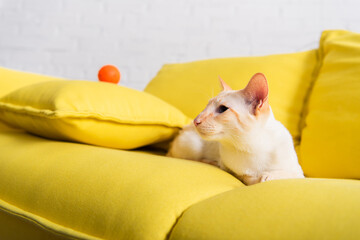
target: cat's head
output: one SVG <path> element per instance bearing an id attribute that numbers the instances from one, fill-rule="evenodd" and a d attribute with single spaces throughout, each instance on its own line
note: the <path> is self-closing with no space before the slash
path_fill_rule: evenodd
<path id="1" fill-rule="evenodd" d="M 224 139 L 231 139 L 234 135 L 238 136 L 249 132 L 265 123 L 269 117 L 271 112 L 268 101 L 268 83 L 263 73 L 256 73 L 250 80 L 246 87 L 241 90 L 233 90 L 220 78 L 220 82 L 223 89 L 217 96 L 211 99 L 205 109 L 195 118 L 194 123 L 198 132 L 204 139 L 220 141 Z"/>

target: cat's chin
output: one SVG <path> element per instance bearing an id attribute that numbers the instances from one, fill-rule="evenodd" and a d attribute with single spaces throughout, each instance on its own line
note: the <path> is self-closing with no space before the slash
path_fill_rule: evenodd
<path id="1" fill-rule="evenodd" d="M 204 140 L 211 141 L 217 141 L 222 139 L 223 137 L 222 138 L 222 133 L 203 133 L 198 131 L 198 132 L 202 139 L 203 138 Z"/>

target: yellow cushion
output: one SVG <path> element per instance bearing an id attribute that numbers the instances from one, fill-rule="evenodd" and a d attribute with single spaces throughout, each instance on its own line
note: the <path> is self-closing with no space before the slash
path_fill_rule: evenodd
<path id="1" fill-rule="evenodd" d="M 64 236 L 70 236 L 75 239 L 126 239 L 156 240 L 165 239 L 184 210 L 196 203 L 213 196 L 243 186 L 238 180 L 229 174 L 212 166 L 196 162 L 164 157 L 129 151 L 105 148 L 75 143 L 53 141 L 23 133 L 7 132 L 0 132 L 0 208 L 31 222 L 38 227 L 42 227 Z M 27 239 L 38 239 L 30 235 Z M 17 231 L 23 231 L 18 226 Z"/>
<path id="2" fill-rule="evenodd" d="M 74 141 L 108 147 L 126 149 L 130 149 L 170 139 L 182 126 L 191 120 L 174 107 L 159 99 L 149 94 L 113 84 L 99 82 L 77 81 L 51 81 L 23 87 L 0 99 L 0 118 L 7 123 L 38 135 L 53 139 Z"/>
<path id="3" fill-rule="evenodd" d="M 6 124 L 0 120 L 0 132 L 5 131 L 23 131 L 23 130 L 15 128 L 12 127 L 7 124 Z"/>
<path id="4" fill-rule="evenodd" d="M 359 217 L 360 213 L 360 182 L 353 180 L 317 179 L 297 179 L 295 180 L 277 180 L 235 189 L 199 203 L 189 208 L 180 218 L 171 235 L 170 240 L 181 240 L 186 239 L 207 240 L 224 239 L 228 240 L 237 239 L 290 239 L 294 240 L 313 239 L 360 239 Z"/>
<path id="5" fill-rule="evenodd" d="M 61 80 L 65 80 L 60 78 L 43 75 L 38 74 L 19 71 L 0 67 L 0 97 L 4 96 L 9 93 L 19 88 L 36 83 L 41 82 L 48 81 Z"/>
<path id="6" fill-rule="evenodd" d="M 181 64 L 171 64 L 163 66 L 157 75 L 148 85 L 144 90 L 168 102 L 178 108 L 190 117 L 193 118 L 203 110 L 210 98 L 216 95 L 220 90 L 220 85 L 217 77 L 220 76 L 234 89 L 241 89 L 245 87 L 252 75 L 258 72 L 262 72 L 266 75 L 269 82 L 270 93 L 269 97 L 271 106 L 276 118 L 286 126 L 296 141 L 298 141 L 300 136 L 299 124 L 305 98 L 312 80 L 312 76 L 317 60 L 317 51 L 314 50 L 305 52 L 257 57 L 249 57 L 218 59 L 200 61 Z"/>
<path id="7" fill-rule="evenodd" d="M 344 31 L 327 31 L 322 34 L 320 45 L 320 52 L 322 63 L 319 73 L 309 100 L 308 113 L 305 120 L 306 126 L 303 131 L 300 149 L 300 159 L 305 175 L 313 177 L 350 178 L 360 179 L 360 150 L 359 146 L 360 140 L 360 34 Z"/>

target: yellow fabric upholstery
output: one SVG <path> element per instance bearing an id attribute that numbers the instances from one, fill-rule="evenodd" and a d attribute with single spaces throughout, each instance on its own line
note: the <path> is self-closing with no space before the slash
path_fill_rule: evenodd
<path id="1" fill-rule="evenodd" d="M 74 235 L 79 239 L 98 239 L 85 234 L 80 233 L 75 231 L 68 231 L 73 234 L 67 234 L 66 232 L 62 232 L 55 228 L 48 228 L 46 224 L 42 224 L 43 222 L 47 223 L 48 220 L 40 218 L 35 215 L 27 213 L 7 203 L 0 200 L 0 235 L 1 239 L 8 240 L 57 240 L 74 239 Z M 6 209 L 2 208 L 6 205 Z M 53 226 L 57 224 L 52 223 Z M 41 221 L 37 220 L 41 219 Z"/>
<path id="2" fill-rule="evenodd" d="M 59 80 L 65 80 L 65 79 L 49 76 L 38 74 L 20 71 L 10 69 L 6 68 L 0 67 L 0 98 L 19 88 L 41 82 Z M 7 125 L 6 125 L 2 122 L 0 122 L 0 130 L 5 129 L 9 130 L 11 128 Z"/>
<path id="3" fill-rule="evenodd" d="M 212 166 L 196 162 L 127 151 L 99 147 L 82 144 L 53 141 L 29 135 L 25 133 L 7 132 L 0 132 L 0 208 L 34 220 L 41 225 L 64 236 L 70 235 L 77 239 L 133 239 L 150 240 L 165 239 L 182 212 L 190 206 L 198 202 L 223 192 L 244 186 L 236 178 Z"/>
<path id="4" fill-rule="evenodd" d="M 228 173 L 207 164 L 156 155 L 145 150 L 127 151 L 75 143 L 56 141 L 31 135 L 0 122 L 0 239 L 59 240 L 72 239 L 153 240 L 284 239 L 360 239 L 359 217 L 360 213 L 360 184 L 359 180 L 317 179 L 276 180 L 247 187 Z M 360 153 L 357 146 L 359 142 L 360 103 L 360 35 L 344 31 L 327 31 L 322 35 L 319 65 L 317 51 L 259 57 L 219 59 L 182 64 L 165 65 L 152 82 L 147 86 L 146 91 L 174 105 L 174 107 L 148 94 L 110 84 L 73 81 L 51 81 L 51 77 L 29 74 L 0 68 L 1 118 L 15 126 L 49 138 L 63 139 L 113 147 L 131 148 L 171 138 L 182 125 L 190 121 L 180 110 L 192 118 L 204 108 L 209 98 L 220 90 L 217 78 L 218 74 L 235 89 L 243 88 L 255 71 L 267 74 L 270 88 L 270 103 L 276 116 L 290 131 L 296 141 L 300 141 L 301 163 L 306 176 L 346 178 L 360 178 Z"/>
<path id="5" fill-rule="evenodd" d="M 360 213 L 360 181 L 348 180 L 310 179 L 298 179 L 296 180 L 276 180 L 237 189 L 224 193 L 190 207 L 179 220 L 171 235 L 170 240 L 192 239 L 197 240 L 222 239 L 230 240 L 234 239 L 290 239 L 294 240 L 313 239 L 360 239 L 359 217 Z"/>
<path id="6" fill-rule="evenodd" d="M 60 80 L 64 80 L 65 79 L 55 77 L 37 74 L 13 70 L 1 67 L 0 68 L 0 97 L 2 97 L 11 92 L 19 88 L 36 83 L 48 81 Z"/>
<path id="7" fill-rule="evenodd" d="M 216 95 L 220 90 L 220 85 L 218 79 L 218 75 L 234 89 L 241 89 L 245 87 L 252 75 L 258 72 L 264 73 L 268 79 L 270 92 L 269 97 L 270 104 L 276 118 L 285 125 L 290 132 L 297 144 L 300 137 L 300 131 L 299 126 L 305 98 L 313 78 L 313 74 L 317 61 L 317 50 L 298 53 L 275 55 L 259 57 L 249 57 L 218 59 L 200 61 L 181 64 L 171 64 L 163 66 L 155 78 L 146 87 L 145 91 L 163 99 L 178 108 L 190 117 L 193 118 L 203 110 L 210 98 Z"/>
<path id="8" fill-rule="evenodd" d="M 359 149 L 360 138 L 360 34 L 353 33 L 346 31 L 327 31 L 322 34 L 320 45 L 320 52 L 322 63 L 319 74 L 310 97 L 307 115 L 305 121 L 306 126 L 303 131 L 300 149 L 300 158 L 303 169 L 306 176 L 315 177 L 346 178 L 360 179 L 360 147 Z"/>
<path id="9" fill-rule="evenodd" d="M 51 81 L 23 87 L 13 92 L 0 99 L 0 118 L 10 125 L 21 128 L 38 135 L 53 139 L 74 141 L 115 148 L 130 149 L 167 140 L 173 137 L 181 127 L 192 121 L 174 107 L 150 94 L 108 83 L 81 81 Z"/>
<path id="10" fill-rule="evenodd" d="M 1 118 L 0 120 L 0 132 L 5 131 L 22 131 L 21 129 L 17 129 L 9 126 L 9 125 L 4 123 L 4 122 L 1 121 Z"/>

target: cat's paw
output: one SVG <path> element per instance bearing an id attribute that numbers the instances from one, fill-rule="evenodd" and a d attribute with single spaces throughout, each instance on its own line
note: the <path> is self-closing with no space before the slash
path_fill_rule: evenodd
<path id="1" fill-rule="evenodd" d="M 212 165 L 218 167 L 219 167 L 219 162 L 217 160 L 205 159 L 200 159 L 202 160 L 197 160 L 200 162 Z"/>
<path id="2" fill-rule="evenodd" d="M 260 182 L 270 181 L 276 179 L 277 179 L 277 177 L 269 173 L 265 173 L 267 174 L 263 174 L 260 179 Z"/>
<path id="3" fill-rule="evenodd" d="M 303 174 L 301 172 L 295 173 L 297 172 L 285 171 L 275 171 L 271 172 L 267 172 L 263 173 L 263 174 L 260 179 L 260 182 L 271 181 L 271 180 L 284 179 L 300 178 L 304 178 Z"/>

